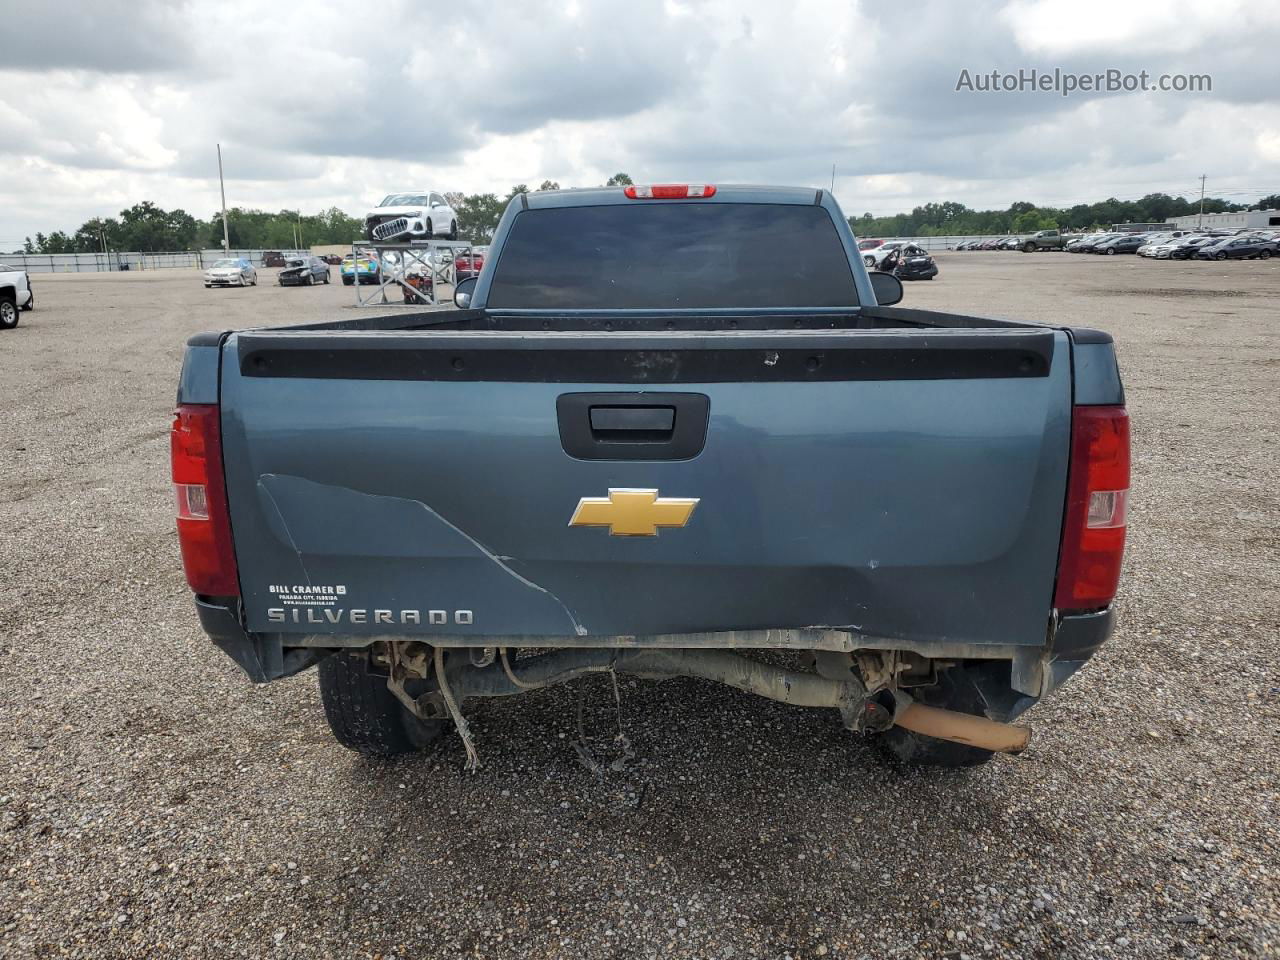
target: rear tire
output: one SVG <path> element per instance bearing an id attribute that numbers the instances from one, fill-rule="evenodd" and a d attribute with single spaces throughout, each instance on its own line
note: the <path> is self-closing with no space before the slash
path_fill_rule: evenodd
<path id="1" fill-rule="evenodd" d="M 18 325 L 19 315 L 17 306 L 15 301 L 10 298 L 0 299 L 0 329 L 13 329 Z"/>
<path id="2" fill-rule="evenodd" d="M 444 721 L 423 721 L 411 714 L 387 687 L 386 677 L 369 672 L 368 652 L 344 650 L 331 655 L 320 663 L 318 670 L 320 692 L 326 719 L 336 740 L 345 747 L 371 757 L 386 757 L 419 751 L 441 735 L 445 726 Z"/>
<path id="3" fill-rule="evenodd" d="M 452 241 L 457 240 L 458 236 L 457 225 L 456 221 L 451 221 L 450 230 L 447 236 L 448 239 Z"/>
<path id="4" fill-rule="evenodd" d="M 967 767 L 980 765 L 989 761 L 995 754 L 991 751 L 926 736 L 895 726 L 876 737 L 880 746 L 898 759 L 910 765 L 944 767 Z M 985 717 L 983 700 L 969 673 L 959 666 L 942 671 L 935 686 L 914 688 L 910 691 L 915 700 L 923 704 Z"/>
<path id="5" fill-rule="evenodd" d="M 1272 255 L 1271 251 L 1264 249 L 1258 254 L 1258 258 L 1264 260 L 1269 259 Z"/>

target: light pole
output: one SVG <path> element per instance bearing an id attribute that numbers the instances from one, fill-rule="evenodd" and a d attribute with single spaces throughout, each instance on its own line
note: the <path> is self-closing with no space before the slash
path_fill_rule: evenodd
<path id="1" fill-rule="evenodd" d="M 224 256 L 229 256 L 229 235 L 227 221 L 225 194 L 225 186 L 223 176 L 223 171 L 220 147 L 219 142 L 217 149 L 219 176 L 222 208 L 222 216 L 224 240 Z"/>

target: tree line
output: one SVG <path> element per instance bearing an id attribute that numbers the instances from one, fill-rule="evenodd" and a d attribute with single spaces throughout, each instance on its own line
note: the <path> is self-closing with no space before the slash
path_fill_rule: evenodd
<path id="1" fill-rule="evenodd" d="M 854 231 L 860 237 L 1020 234 L 1049 229 L 1084 231 L 1108 227 L 1116 223 L 1162 223 L 1173 217 L 1196 214 L 1201 209 L 1199 199 L 1190 200 L 1161 193 L 1151 193 L 1137 200 L 1123 201 L 1113 198 L 1089 204 L 1079 204 L 1069 207 L 1038 206 L 1029 202 L 1018 202 L 1003 210 L 975 210 L 956 202 L 930 203 L 893 216 L 876 217 L 869 213 L 848 219 Z M 1251 209 L 1280 209 L 1280 194 L 1271 194 L 1250 205 L 1239 204 L 1224 199 L 1206 197 L 1203 206 L 1204 213 L 1236 212 Z"/>
<path id="2" fill-rule="evenodd" d="M 893 216 L 877 217 L 868 212 L 848 220 L 858 236 L 927 236 L 1029 233 L 1044 229 L 1087 230 L 1124 222 L 1164 222 L 1170 217 L 1194 214 L 1200 209 L 1199 201 L 1154 192 L 1134 201 L 1108 200 L 1059 208 L 1018 201 L 1005 210 L 974 210 L 958 202 L 929 203 Z M 203 221 L 180 209 L 166 211 L 148 200 L 121 211 L 118 217 L 89 219 L 71 234 L 61 231 L 27 237 L 22 253 L 91 253 L 105 250 L 156 252 L 221 248 L 223 239 L 222 219 L 218 213 Z M 335 207 L 307 216 L 296 210 L 270 212 L 233 207 L 227 213 L 228 236 L 232 249 L 289 249 L 300 246 L 348 244 L 363 237 L 363 222 Z M 488 243 L 506 206 L 515 195 L 531 191 L 527 184 L 515 184 L 505 195 L 449 193 L 445 194 L 458 214 L 459 235 L 477 243 Z M 1205 213 L 1280 208 L 1280 194 L 1271 194 L 1248 206 L 1217 198 L 1204 198 Z M 626 185 L 634 182 L 626 173 L 612 175 L 605 186 Z M 559 183 L 545 179 L 537 190 L 559 190 Z"/>
<path id="3" fill-rule="evenodd" d="M 118 217 L 91 218 L 73 232 L 57 231 L 26 238 L 21 252 L 48 254 L 117 251 L 164 252 L 222 248 L 224 227 L 219 212 L 202 221 L 181 209 L 165 210 L 148 200 L 121 211 Z M 316 214 L 305 215 L 295 209 L 270 212 L 233 207 L 227 210 L 227 232 L 231 249 L 289 249 L 319 245 L 348 244 L 363 238 L 363 221 L 335 207 Z M 456 192 L 445 194 L 458 214 L 460 235 L 477 243 L 488 243 L 509 200 L 517 194 L 531 192 L 527 184 L 517 184 L 502 198 L 492 193 L 468 195 Z M 623 172 L 610 177 L 606 186 L 630 184 L 632 179 Z M 559 190 L 560 184 L 545 179 L 537 190 Z"/>

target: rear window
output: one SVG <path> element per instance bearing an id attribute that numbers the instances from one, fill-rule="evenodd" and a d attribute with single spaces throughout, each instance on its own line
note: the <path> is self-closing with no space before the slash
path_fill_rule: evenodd
<path id="1" fill-rule="evenodd" d="M 816 206 L 717 203 L 652 203 L 639 201 L 634 204 L 532 210 L 519 213 L 499 255 L 488 299 L 489 307 L 540 309 L 664 309 L 754 307 L 833 307 L 858 305 L 852 273 L 835 226 L 826 210 Z"/>

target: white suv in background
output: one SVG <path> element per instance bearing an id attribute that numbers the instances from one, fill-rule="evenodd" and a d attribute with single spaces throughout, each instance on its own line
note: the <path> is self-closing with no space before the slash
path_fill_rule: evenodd
<path id="1" fill-rule="evenodd" d="M 457 214 L 441 193 L 427 190 L 414 192 L 396 193 L 386 196 L 377 207 L 364 216 L 366 237 L 371 241 L 402 242 L 440 237 L 452 240 L 457 239 Z"/>
<path id="2" fill-rule="evenodd" d="M 0 263 L 0 329 L 10 329 L 17 326 L 19 310 L 32 310 L 35 304 L 34 295 L 27 272 Z"/>

